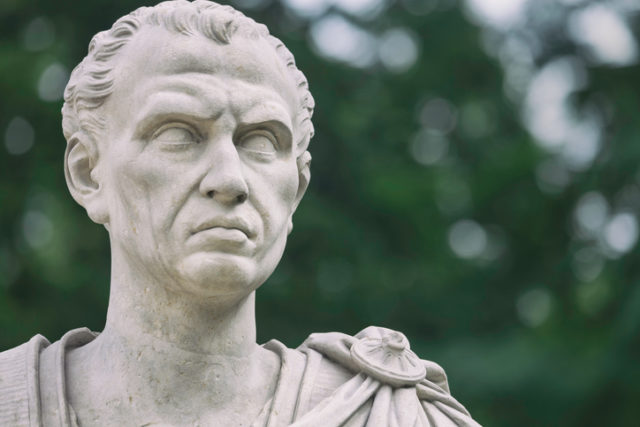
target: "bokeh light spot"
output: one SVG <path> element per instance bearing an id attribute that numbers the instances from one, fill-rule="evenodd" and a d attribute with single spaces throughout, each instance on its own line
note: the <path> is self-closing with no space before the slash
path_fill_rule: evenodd
<path id="1" fill-rule="evenodd" d="M 468 220 L 461 220 L 452 225 L 449 230 L 448 237 L 449 246 L 456 255 L 461 258 L 466 259 L 476 258 L 481 256 L 487 247 L 487 234 L 484 228 L 475 221 L 466 219 Z"/>
<path id="2" fill-rule="evenodd" d="M 450 102 L 442 98 L 435 98 L 427 101 L 420 110 L 419 116 L 419 120 L 424 127 L 441 134 L 447 134 L 453 130 L 457 123 L 457 110 Z"/>
<path id="3" fill-rule="evenodd" d="M 635 39 L 627 24 L 620 15 L 611 8 L 602 4 L 594 4 L 573 12 L 568 22 L 569 35 L 578 43 L 588 48 L 592 58 L 595 62 L 617 66 L 631 65 L 636 62 L 638 54 Z"/>
<path id="4" fill-rule="evenodd" d="M 376 41 L 374 36 L 368 32 L 358 27 L 340 15 L 331 14 L 315 22 L 311 28 L 311 37 L 313 45 L 321 56 L 331 59 L 347 63 L 357 67 L 366 67 L 374 64 L 376 51 L 375 50 Z"/>
<path id="5" fill-rule="evenodd" d="M 370 19 L 376 16 L 383 9 L 386 4 L 387 0 L 333 0 L 333 4 L 340 9 L 350 14 L 361 18 Z"/>
<path id="6" fill-rule="evenodd" d="M 494 111 L 490 106 L 480 102 L 470 102 L 463 105 L 460 112 L 460 126 L 465 135 L 472 138 L 481 138 L 487 136 L 493 132 L 495 128 L 493 117 L 494 117 Z"/>
<path id="7" fill-rule="evenodd" d="M 449 144 L 448 140 L 443 136 L 439 134 L 431 132 L 428 130 L 422 129 L 414 136 L 410 143 L 409 150 L 415 161 L 423 165 L 432 165 L 437 163 L 442 160 L 447 153 Z"/>
<path id="8" fill-rule="evenodd" d="M 40 77 L 37 88 L 39 97 L 45 101 L 57 101 L 62 99 L 63 93 L 69 77 L 69 73 L 66 67 L 59 63 L 55 62 L 47 67 L 43 72 Z"/>
<path id="9" fill-rule="evenodd" d="M 55 40 L 55 29 L 53 24 L 47 17 L 37 17 L 30 22 L 25 29 L 23 36 L 23 44 L 26 50 L 33 51 L 40 51 L 52 45 Z"/>
<path id="10" fill-rule="evenodd" d="M 620 213 L 613 216 L 606 225 L 604 231 L 604 238 L 607 246 L 617 254 L 623 254 L 631 250 L 636 244 L 638 237 L 638 225 L 636 217 L 630 213 Z"/>
<path id="11" fill-rule="evenodd" d="M 284 0 L 284 4 L 290 8 L 295 14 L 301 17 L 308 18 L 312 18 L 317 17 L 324 13 L 327 9 L 330 3 L 330 0 Z"/>
<path id="12" fill-rule="evenodd" d="M 552 298 L 550 293 L 547 289 L 540 288 L 525 291 L 522 295 L 518 297 L 516 304 L 516 310 L 519 318 L 523 324 L 529 327 L 536 327 L 541 325 L 549 316 L 551 312 L 552 302 Z"/>
<path id="13" fill-rule="evenodd" d="M 30 123 L 24 118 L 17 116 L 10 121 L 5 131 L 5 146 L 8 152 L 13 155 L 20 155 L 25 153 L 31 149 L 34 143 L 34 130 Z"/>
<path id="14" fill-rule="evenodd" d="M 406 71 L 416 62 L 419 52 L 417 39 L 409 30 L 402 28 L 397 28 L 386 31 L 381 37 L 379 43 L 378 52 L 380 60 L 385 67 L 392 72 L 401 73 Z"/>
<path id="15" fill-rule="evenodd" d="M 581 281 L 585 282 L 589 282 L 595 279 L 599 276 L 603 269 L 605 262 L 604 258 L 601 253 L 597 249 L 590 247 L 579 249 L 573 256 L 572 261 L 572 268 L 576 277 Z"/>
<path id="16" fill-rule="evenodd" d="M 53 225 L 49 217 L 42 212 L 34 210 L 31 210 L 26 212 L 23 218 L 22 225 L 23 233 L 25 240 L 30 247 L 34 249 L 38 249 L 42 248 L 48 244 L 53 236 Z"/>
<path id="17" fill-rule="evenodd" d="M 586 83 L 587 75 L 582 61 L 574 57 L 563 57 L 552 61 L 545 65 L 533 78 L 528 89 L 524 107 L 524 119 L 528 129 L 535 136 L 537 141 L 543 148 L 553 151 L 558 151 L 562 148 L 570 128 L 573 123 L 573 116 L 566 102 L 567 96 L 574 91 L 583 87 Z"/>
<path id="18" fill-rule="evenodd" d="M 466 0 L 468 16 L 475 21 L 483 24 L 502 29 L 508 29 L 523 21 L 528 0 Z"/>
<path id="19" fill-rule="evenodd" d="M 588 116 L 580 122 L 573 125 L 568 131 L 562 153 L 562 158 L 569 168 L 573 170 L 580 171 L 585 169 L 590 166 L 596 157 L 600 150 L 601 144 L 601 126 L 598 119 L 595 115 L 591 117 Z"/>
<path id="20" fill-rule="evenodd" d="M 609 210 L 609 206 L 604 196 L 598 192 L 591 192 L 584 194 L 578 201 L 574 213 L 575 219 L 579 227 L 584 231 L 590 235 L 597 235 L 601 230 L 607 220 Z"/>

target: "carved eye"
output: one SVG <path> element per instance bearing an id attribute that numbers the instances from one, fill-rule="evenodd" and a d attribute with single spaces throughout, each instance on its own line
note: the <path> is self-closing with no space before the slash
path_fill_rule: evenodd
<path id="1" fill-rule="evenodd" d="M 173 126 L 164 128 L 159 130 L 153 138 L 154 139 L 164 143 L 176 145 L 184 145 L 199 142 L 197 137 L 194 134 L 194 133 L 184 127 L 177 126 L 173 125 Z"/>
<path id="2" fill-rule="evenodd" d="M 275 137 L 271 133 L 264 131 L 260 131 L 258 132 L 252 132 L 241 139 L 238 144 L 239 147 L 247 151 L 259 154 L 268 155 L 275 154 L 277 150 Z"/>

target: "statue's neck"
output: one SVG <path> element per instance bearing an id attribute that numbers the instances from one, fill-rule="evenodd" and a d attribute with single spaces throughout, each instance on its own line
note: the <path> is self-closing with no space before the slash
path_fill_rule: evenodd
<path id="1" fill-rule="evenodd" d="M 110 297 L 106 324 L 103 334 L 110 336 L 117 336 L 129 339 L 132 343 L 139 342 L 144 343 L 146 338 L 171 346 L 183 351 L 220 356 L 241 357 L 250 355 L 256 349 L 255 292 L 245 296 L 223 296 L 207 299 L 190 293 L 169 282 L 160 282 L 149 274 L 136 268 L 126 257 L 113 252 Z"/>
<path id="2" fill-rule="evenodd" d="M 254 293 L 238 300 L 220 298 L 213 301 L 205 301 L 183 293 L 179 293 L 132 270 L 116 258 L 113 263 L 110 300 L 105 330 L 92 342 L 69 353 L 69 393 L 76 412 L 87 414 L 89 408 L 109 407 L 108 402 L 118 402 L 118 411 L 139 420 L 146 420 L 156 416 L 170 424 L 182 419 L 223 419 L 231 414 L 246 413 L 247 418 L 256 416 L 273 392 L 280 363 L 276 355 L 257 345 L 254 306 Z M 123 396 L 135 396 L 136 400 L 129 403 Z M 108 420 L 113 414 L 105 412 L 102 416 Z"/>

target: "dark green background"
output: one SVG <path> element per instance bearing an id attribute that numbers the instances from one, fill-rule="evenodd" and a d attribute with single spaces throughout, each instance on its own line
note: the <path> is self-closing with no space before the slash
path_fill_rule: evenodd
<path id="1" fill-rule="evenodd" d="M 571 100 L 578 105 L 593 96 L 605 99 L 609 113 L 603 149 L 592 166 L 572 175 L 567 187 L 555 193 L 542 192 L 536 182 L 536 168 L 552 156 L 537 146 L 520 122 L 519 104 L 505 97 L 503 67 L 480 47 L 482 30 L 470 22 L 454 0 L 424 15 L 411 15 L 399 0 L 372 21 L 348 17 L 375 34 L 400 26 L 411 29 L 419 42 L 420 56 L 408 71 L 394 74 L 378 64 L 363 70 L 321 58 L 311 49 L 308 39 L 309 21 L 294 19 L 276 0 L 245 13 L 268 26 L 290 48 L 308 79 L 317 102 L 311 186 L 295 217 L 287 251 L 274 276 L 258 291 L 258 334 L 261 342 L 274 337 L 295 348 L 312 331 L 338 330 L 352 334 L 371 324 L 404 331 L 417 354 L 442 364 L 448 373 L 452 391 L 482 425 L 633 426 L 640 415 L 640 257 L 637 249 L 605 262 L 602 272 L 586 283 L 576 277 L 571 260 L 584 244 L 574 236 L 573 213 L 577 201 L 586 191 L 600 191 L 614 206 L 621 190 L 638 191 L 638 161 L 640 157 L 638 106 L 638 68 L 588 65 L 589 83 Z M 84 57 L 91 36 L 137 6 L 154 4 L 140 1 L 1 0 L 0 7 L 0 131 L 17 115 L 29 120 L 35 131 L 35 145 L 23 155 L 11 155 L 0 146 L 0 349 L 11 348 L 39 332 L 55 341 L 67 330 L 83 325 L 101 331 L 108 302 L 109 252 L 106 231 L 92 223 L 68 195 L 61 167 L 65 144 L 60 125 L 61 102 L 40 101 L 36 87 L 41 74 L 54 60 L 70 69 Z M 425 167 L 411 157 L 408 143 L 420 127 L 419 110 L 425 99 L 445 98 L 453 105 L 481 104 L 487 131 L 481 136 L 470 135 L 459 125 L 449 135 L 448 161 Z M 449 248 L 447 233 L 453 223 L 467 218 L 499 230 L 504 250 L 495 260 L 462 260 Z M 535 2 L 548 13 L 529 29 L 545 36 L 536 67 L 559 55 L 585 55 L 564 33 L 567 9 L 550 1 Z M 36 51 L 24 49 L 24 28 L 37 16 L 47 16 L 55 28 L 55 43 Z M 518 301 L 531 290 L 543 290 L 550 313 L 534 325 L 518 316 Z M 453 211 L 443 211 L 436 202 L 444 196 L 458 197 L 452 182 L 464 181 L 470 190 L 470 202 Z M 32 212 L 41 213 L 35 218 L 36 230 L 47 234 L 46 244 L 30 247 L 24 228 L 35 221 Z"/>

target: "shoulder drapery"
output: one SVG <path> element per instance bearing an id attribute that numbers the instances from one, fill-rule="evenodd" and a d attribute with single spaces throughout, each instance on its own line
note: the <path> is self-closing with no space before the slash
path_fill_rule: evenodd
<path id="1" fill-rule="evenodd" d="M 480 426 L 471 417 L 467 410 L 450 395 L 446 377 L 443 369 L 435 363 L 418 359 L 410 349 L 405 337 L 400 333 L 383 328 L 369 327 L 353 337 L 338 333 L 312 334 L 299 349 L 308 355 L 318 353 L 354 373 L 352 377 L 316 406 L 296 420 L 291 426 L 300 427 L 322 426 L 331 427 L 345 426 L 352 427 L 409 427 Z"/>
<path id="2" fill-rule="evenodd" d="M 50 345 L 49 341 L 41 335 L 35 335 L 30 341 L 12 349 L 0 353 L 0 426 L 41 426 L 41 414 L 39 396 L 39 374 L 40 351 Z"/>
<path id="3" fill-rule="evenodd" d="M 75 415 L 66 398 L 65 363 L 66 352 L 73 348 L 83 345 L 93 340 L 97 334 L 84 327 L 67 332 L 59 341 L 52 344 L 41 335 L 36 335 L 26 343 L 13 349 L 0 353 L 0 426 L 23 427 L 76 427 Z"/>
<path id="4" fill-rule="evenodd" d="M 445 373 L 439 365 L 419 359 L 410 349 L 406 338 L 400 333 L 383 328 L 369 327 L 353 337 L 339 333 L 312 334 L 298 349 L 290 349 L 274 339 L 263 346 L 278 355 L 281 363 L 275 392 L 251 427 L 411 427 L 478 426 L 463 406 L 450 395 Z M 84 327 L 69 332 L 52 345 L 43 337 L 38 335 L 19 347 L 0 353 L 0 426 L 34 427 L 49 426 L 73 427 L 77 425 L 74 412 L 66 397 L 65 356 L 70 349 L 86 344 L 97 335 Z"/>

